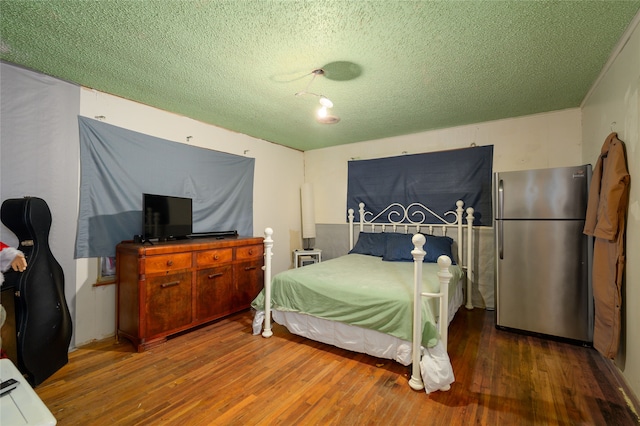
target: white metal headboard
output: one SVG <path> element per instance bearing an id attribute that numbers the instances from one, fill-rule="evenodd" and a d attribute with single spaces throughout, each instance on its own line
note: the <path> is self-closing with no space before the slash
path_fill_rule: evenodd
<path id="1" fill-rule="evenodd" d="M 400 232 L 409 233 L 410 229 L 415 228 L 415 232 L 433 234 L 434 229 L 440 229 L 444 236 L 448 227 L 457 229 L 457 260 L 466 272 L 467 283 L 466 300 L 466 309 L 473 309 L 471 298 L 472 290 L 473 266 L 473 230 L 474 210 L 471 206 L 466 208 L 467 217 L 464 217 L 465 210 L 463 201 L 459 199 L 456 203 L 456 211 L 448 211 L 442 216 L 420 203 L 412 203 L 406 206 L 399 203 L 392 203 L 377 214 L 372 212 L 366 211 L 364 202 L 359 204 L 359 221 L 354 223 L 354 209 L 348 209 L 349 233 L 349 245 L 350 251 L 354 246 L 354 231 L 365 232 L 367 226 L 370 232 L 375 232 L 377 227 L 382 232 Z M 425 223 L 426 219 L 432 217 L 436 219 L 437 223 Z M 387 222 L 375 222 L 381 218 L 386 218 Z M 454 220 L 450 221 L 445 218 L 454 215 Z M 465 226 L 467 231 L 466 239 L 463 233 Z M 464 255 L 464 246 L 466 246 L 466 259 Z M 463 224 L 466 218 L 467 224 Z M 390 227 L 390 231 L 386 229 Z"/>

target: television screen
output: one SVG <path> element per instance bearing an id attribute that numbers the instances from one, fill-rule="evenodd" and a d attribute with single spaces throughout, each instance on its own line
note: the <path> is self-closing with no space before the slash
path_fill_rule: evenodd
<path id="1" fill-rule="evenodd" d="M 143 233 L 145 240 L 156 239 L 162 241 L 168 239 L 184 237 L 192 233 L 192 199 L 188 198 L 151 194 L 143 194 Z"/>

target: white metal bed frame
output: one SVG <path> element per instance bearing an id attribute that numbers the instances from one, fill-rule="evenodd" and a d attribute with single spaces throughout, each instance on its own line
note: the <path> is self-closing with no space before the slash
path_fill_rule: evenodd
<path id="1" fill-rule="evenodd" d="M 422 263 L 426 253 L 423 249 L 426 239 L 420 232 L 425 228 L 429 234 L 433 234 L 434 230 L 440 228 L 443 236 L 449 227 L 457 229 L 457 253 L 458 261 L 466 276 L 466 309 L 473 309 L 471 298 L 472 292 L 473 264 L 473 231 L 474 209 L 468 206 L 465 219 L 464 201 L 458 200 L 456 211 L 447 211 L 443 218 L 421 203 L 413 203 L 405 207 L 398 203 L 393 203 L 377 214 L 365 211 L 364 203 L 359 204 L 359 221 L 354 223 L 354 209 L 348 210 L 349 231 L 349 246 L 351 250 L 354 246 L 354 231 L 364 232 L 366 226 L 373 232 L 379 227 L 383 233 L 390 226 L 392 232 L 402 232 L 406 234 L 414 227 L 416 232 L 412 239 L 415 248 L 411 251 L 414 261 L 414 291 L 412 353 L 412 374 L 408 384 L 415 390 L 423 389 L 424 385 L 420 372 L 422 322 L 421 317 L 421 297 L 439 298 L 439 313 L 438 328 L 441 342 L 446 351 L 448 336 L 448 285 L 452 276 L 448 269 L 452 262 L 448 256 L 438 257 L 440 291 L 436 293 L 421 292 L 422 276 Z M 264 278 L 265 304 L 264 325 L 262 336 L 266 338 L 273 336 L 271 325 L 271 263 L 273 243 L 271 228 L 266 228 L 264 241 L 265 253 Z M 425 223 L 427 216 L 427 212 L 440 222 L 435 224 Z M 450 222 L 444 218 L 453 214 L 455 219 Z M 387 223 L 375 222 L 386 216 Z M 465 244 L 467 248 L 465 263 L 464 248 Z M 465 239 L 463 228 L 467 230 Z M 446 386 L 443 390 L 448 390 L 450 386 Z"/>

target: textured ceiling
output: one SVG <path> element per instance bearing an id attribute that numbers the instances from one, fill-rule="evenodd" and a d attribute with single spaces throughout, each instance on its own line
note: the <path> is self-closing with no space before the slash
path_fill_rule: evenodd
<path id="1" fill-rule="evenodd" d="M 579 106 L 619 39 L 640 8 L 640 0 L 626 1 L 281 1 L 260 0 L 228 1 L 14 1 L 0 0 L 0 59 L 49 75 L 272 142 L 305 150 Z M 314 118 L 318 97 L 295 94 L 304 91 L 325 95 L 335 103 L 330 113 L 342 119 L 336 124 L 319 124 Z M 313 77 L 314 69 L 324 69 L 326 74 Z"/>

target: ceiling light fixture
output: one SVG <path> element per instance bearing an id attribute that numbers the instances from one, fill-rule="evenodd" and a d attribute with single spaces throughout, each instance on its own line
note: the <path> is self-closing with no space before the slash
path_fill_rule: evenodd
<path id="1" fill-rule="evenodd" d="M 309 91 L 310 86 L 318 75 L 324 75 L 324 70 L 320 69 L 316 69 L 311 72 L 313 76 L 312 78 L 304 90 L 296 93 L 295 96 L 309 95 L 314 96 L 319 98 L 319 102 L 321 106 L 317 113 L 317 122 L 324 124 L 333 124 L 339 122 L 340 118 L 329 114 L 328 110 L 334 106 L 333 102 L 330 99 L 323 95 L 315 93 Z"/>
<path id="2" fill-rule="evenodd" d="M 320 96 L 319 102 L 323 107 L 328 108 L 332 108 L 333 106 L 333 102 L 327 98 L 323 96 Z"/>

